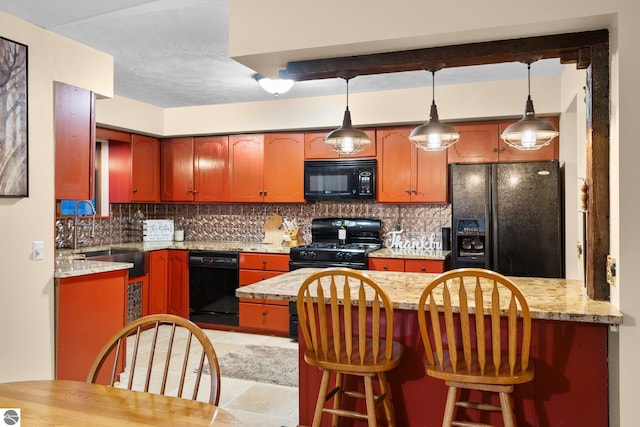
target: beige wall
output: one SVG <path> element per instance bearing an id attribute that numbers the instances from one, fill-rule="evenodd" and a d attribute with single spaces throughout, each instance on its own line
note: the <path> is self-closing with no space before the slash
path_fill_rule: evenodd
<path id="1" fill-rule="evenodd" d="M 0 306 L 0 381 L 53 377 L 54 315 L 54 289 L 53 282 L 54 260 L 54 142 L 53 81 L 57 80 L 89 89 L 106 96 L 112 96 L 113 61 L 110 56 L 55 35 L 0 11 L 0 36 L 28 45 L 29 197 L 23 198 L 0 198 Z M 45 259 L 37 262 L 31 259 L 32 241 L 44 241 Z"/>

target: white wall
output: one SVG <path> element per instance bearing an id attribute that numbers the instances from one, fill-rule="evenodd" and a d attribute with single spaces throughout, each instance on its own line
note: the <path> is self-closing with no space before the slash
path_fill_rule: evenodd
<path id="1" fill-rule="evenodd" d="M 54 261 L 54 114 L 53 81 L 57 80 L 92 90 L 105 96 L 112 96 L 113 60 L 110 56 L 63 38 L 4 13 L 0 11 L 0 36 L 28 45 L 28 76 L 29 198 L 0 198 L 0 337 L 0 382 L 6 381 L 54 377 L 54 288 L 53 283 Z M 30 259 L 32 243 L 36 240 L 44 241 L 45 259 L 40 262 Z"/>

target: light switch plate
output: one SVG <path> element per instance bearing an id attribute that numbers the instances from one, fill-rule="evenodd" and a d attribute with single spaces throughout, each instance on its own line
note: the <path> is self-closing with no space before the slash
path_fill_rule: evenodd
<path id="1" fill-rule="evenodd" d="M 607 255 L 607 262 L 606 269 L 607 281 L 611 286 L 615 286 L 616 268 L 616 259 L 611 256 L 612 255 Z"/>
<path id="2" fill-rule="evenodd" d="M 32 258 L 35 260 L 43 260 L 44 258 L 44 246 L 43 241 L 35 241 L 33 242 L 32 251 Z"/>

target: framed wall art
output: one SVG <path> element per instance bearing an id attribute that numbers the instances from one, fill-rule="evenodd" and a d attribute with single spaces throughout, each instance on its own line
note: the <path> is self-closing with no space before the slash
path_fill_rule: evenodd
<path id="1" fill-rule="evenodd" d="M 0 36 L 0 197 L 28 197 L 28 116 L 27 93 L 27 46 L 7 39 Z"/>

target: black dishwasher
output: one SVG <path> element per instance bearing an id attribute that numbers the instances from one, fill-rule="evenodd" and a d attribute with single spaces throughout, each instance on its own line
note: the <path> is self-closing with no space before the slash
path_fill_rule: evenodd
<path id="1" fill-rule="evenodd" d="M 224 251 L 189 251 L 189 290 L 190 320 L 197 323 L 235 326 L 239 326 L 239 301 L 235 294 L 235 292 L 239 285 L 238 252 Z"/>

